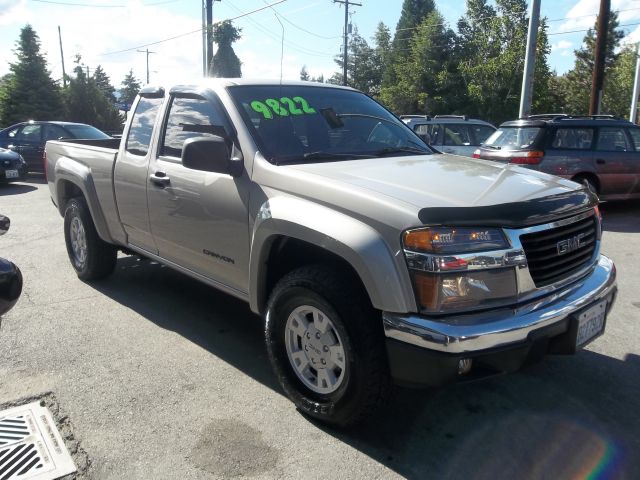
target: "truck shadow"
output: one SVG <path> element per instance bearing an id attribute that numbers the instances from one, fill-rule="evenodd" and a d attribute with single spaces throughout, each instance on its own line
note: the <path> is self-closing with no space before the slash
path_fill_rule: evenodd
<path id="1" fill-rule="evenodd" d="M 600 209 L 603 217 L 603 231 L 630 233 L 636 233 L 640 232 L 640 223 L 637 218 L 640 218 L 640 200 L 626 200 L 624 201 L 615 201 L 605 202 L 600 205 Z"/>
<path id="2" fill-rule="evenodd" d="M 640 431 L 640 356 L 630 355 L 620 360 L 587 350 L 574 357 L 549 357 L 542 363 L 517 374 L 495 377 L 479 382 L 460 384 L 436 391 L 398 389 L 387 408 L 364 425 L 343 432 L 308 420 L 318 428 L 406 478 L 464 478 L 485 479 L 506 478 L 587 478 L 634 478 L 640 470 L 640 459 L 631 453 L 640 450 L 640 440 L 634 432 Z M 244 303 L 154 262 L 127 257 L 119 259 L 116 272 L 110 281 L 92 283 L 94 288 L 163 328 L 176 332 L 278 393 L 283 394 L 270 368 L 263 340 L 261 319 L 252 313 Z"/>

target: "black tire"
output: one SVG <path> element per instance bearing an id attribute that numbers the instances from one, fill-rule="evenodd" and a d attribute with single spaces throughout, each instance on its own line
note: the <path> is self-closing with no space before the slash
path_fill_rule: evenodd
<path id="1" fill-rule="evenodd" d="M 98 236 L 87 205 L 83 198 L 78 197 L 70 199 L 66 206 L 64 217 L 64 230 L 66 247 L 70 261 L 79 278 L 86 281 L 103 278 L 111 274 L 115 268 L 117 257 L 117 248 L 105 242 Z M 74 252 L 72 237 L 77 238 L 72 231 L 73 224 L 82 226 L 85 242 L 84 255 L 80 255 Z"/>
<path id="2" fill-rule="evenodd" d="M 348 275 L 338 275 L 336 271 L 320 265 L 315 265 L 298 269 L 288 274 L 277 283 L 269 299 L 266 316 L 265 331 L 266 345 L 271 363 L 279 381 L 288 397 L 292 400 L 300 411 L 322 422 L 343 427 L 358 423 L 371 415 L 387 402 L 392 389 L 380 314 L 371 307 L 368 298 Z M 294 369 L 289 358 L 285 337 L 287 321 L 296 308 L 308 306 L 318 309 L 329 318 L 344 349 L 344 370 L 338 369 L 344 377 L 335 391 L 328 393 L 318 393 L 305 385 Z"/>

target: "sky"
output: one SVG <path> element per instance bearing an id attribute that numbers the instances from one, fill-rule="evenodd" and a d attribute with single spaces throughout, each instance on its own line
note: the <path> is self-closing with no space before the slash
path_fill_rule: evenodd
<path id="1" fill-rule="evenodd" d="M 202 0 L 0 0 L 0 76 L 9 72 L 9 63 L 15 61 L 14 48 L 22 27 L 30 23 L 37 33 L 54 79 L 62 78 L 62 66 L 58 32 L 60 26 L 67 74 L 72 71 L 76 54 L 81 55 L 83 63 L 91 69 L 101 65 L 117 89 L 130 69 L 141 82 L 146 84 L 146 48 L 149 52 L 149 82 L 156 84 L 192 83 L 202 77 Z M 332 58 L 341 51 L 345 7 L 330 0 L 222 0 L 214 2 L 213 13 L 214 21 L 231 19 L 277 2 L 274 6 L 234 20 L 234 24 L 242 29 L 242 37 L 233 47 L 242 62 L 243 77 L 278 78 L 297 79 L 303 64 L 312 76 L 323 74 L 326 78 L 338 69 Z M 586 29 L 594 25 L 600 0 L 541 0 L 541 15 L 548 18 L 551 49 L 550 66 L 562 74 L 573 66 L 574 50 L 580 47 Z M 382 21 L 394 32 L 401 10 L 403 0 L 356 0 L 363 5 L 350 7 L 351 22 L 367 40 L 371 38 L 378 23 Z M 640 41 L 640 0 L 612 0 L 612 9 L 620 12 L 620 22 L 629 42 Z M 453 29 L 465 9 L 465 0 L 436 0 L 437 7 Z"/>

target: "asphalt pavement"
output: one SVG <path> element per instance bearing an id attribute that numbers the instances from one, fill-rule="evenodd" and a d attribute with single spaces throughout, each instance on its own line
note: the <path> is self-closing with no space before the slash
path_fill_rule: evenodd
<path id="1" fill-rule="evenodd" d="M 0 321 L 0 407 L 42 398 L 55 413 L 80 469 L 79 478 L 104 479 L 321 478 L 475 478 L 479 479 L 640 478 L 640 294 L 640 202 L 617 202 L 602 205 L 605 222 L 602 251 L 616 261 L 620 291 L 616 306 L 608 319 L 606 333 L 575 356 L 552 357 L 521 372 L 433 391 L 398 390 L 389 408 L 367 424 L 349 431 L 335 431 L 308 420 L 285 398 L 271 371 L 263 342 L 261 321 L 244 303 L 153 262 L 122 255 L 113 276 L 95 284 L 79 281 L 69 263 L 64 243 L 61 218 L 50 201 L 48 187 L 40 177 L 27 182 L 0 186 L 0 213 L 11 217 L 11 230 L 0 239 L 0 256 L 13 260 L 23 271 L 25 286 L 19 304 Z"/>

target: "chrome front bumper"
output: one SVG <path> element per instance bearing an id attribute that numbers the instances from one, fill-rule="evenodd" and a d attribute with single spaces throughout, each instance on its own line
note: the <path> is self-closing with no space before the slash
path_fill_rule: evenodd
<path id="1" fill-rule="evenodd" d="M 616 272 L 614 263 L 608 258 L 601 255 L 595 267 L 589 275 L 572 285 L 516 308 L 440 318 L 383 312 L 383 320 L 386 337 L 438 352 L 455 354 L 472 353 L 525 342 L 531 332 L 562 321 L 574 313 L 600 300 L 616 293 Z"/>

